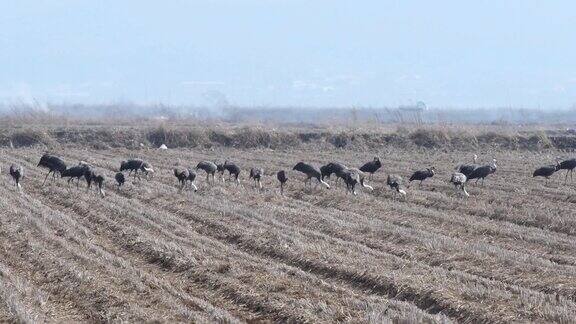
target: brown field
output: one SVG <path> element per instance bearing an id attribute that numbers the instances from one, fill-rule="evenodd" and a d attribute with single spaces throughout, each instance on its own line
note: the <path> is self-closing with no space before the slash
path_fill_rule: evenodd
<path id="1" fill-rule="evenodd" d="M 447 180 L 458 162 L 469 162 L 472 151 L 393 147 L 359 150 L 301 146 L 295 149 L 184 148 L 166 150 L 113 148 L 98 149 L 75 145 L 50 148 L 72 165 L 84 159 L 107 173 L 106 198 L 100 198 L 95 191 L 68 189 L 63 179 L 41 187 L 46 170 L 35 167 L 46 147 L 5 148 L 0 155 L 2 170 L 0 190 L 0 321 L 42 322 L 83 321 L 241 322 L 264 321 L 295 322 L 573 322 L 576 317 L 576 183 L 563 185 L 564 173 L 555 175 L 546 187 L 543 180 L 530 177 L 535 167 L 553 162 L 559 151 L 484 149 L 478 153 L 481 163 L 497 158 L 499 170 L 485 181 L 485 187 L 470 185 L 468 200 L 457 195 Z M 274 173 L 280 169 L 290 170 L 300 159 L 318 165 L 337 160 L 354 167 L 372 159 L 375 154 L 380 156 L 384 165 L 371 182 L 374 192 L 360 191 L 358 196 L 347 195 L 342 187 L 303 189 L 303 176 L 291 170 L 285 197 L 280 196 Z M 176 165 L 193 167 L 202 159 L 221 160 L 228 157 L 243 167 L 243 188 L 230 183 L 207 186 L 203 172 L 199 172 L 197 193 L 179 191 L 171 169 Z M 113 177 L 122 159 L 141 157 L 152 163 L 158 174 L 151 180 L 134 181 L 131 177 L 121 192 L 114 190 Z M 393 172 L 408 178 L 412 171 L 434 164 L 438 173 L 421 187 L 412 184 L 405 199 L 397 199 L 385 185 L 386 175 Z M 11 185 L 6 169 L 13 162 L 25 167 L 22 194 Z M 251 188 L 247 170 L 255 165 L 265 168 L 264 193 Z"/>

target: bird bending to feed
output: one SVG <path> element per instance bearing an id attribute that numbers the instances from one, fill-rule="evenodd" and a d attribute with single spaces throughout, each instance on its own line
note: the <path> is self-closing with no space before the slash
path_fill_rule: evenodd
<path id="1" fill-rule="evenodd" d="M 473 156 L 473 163 L 471 164 L 461 164 L 456 167 L 457 172 L 466 175 L 466 177 L 470 177 L 468 176 L 479 166 L 477 163 L 478 156 L 475 153 Z"/>
<path id="2" fill-rule="evenodd" d="M 189 182 L 191 188 L 194 188 L 195 193 L 197 191 L 197 187 L 194 182 L 196 178 L 196 174 L 193 170 L 185 168 L 175 168 L 174 170 L 174 174 L 175 176 L 178 180 L 180 184 L 180 189 L 178 190 L 182 191 L 186 186 Z"/>
<path id="3" fill-rule="evenodd" d="M 85 178 L 87 182 L 87 190 L 91 189 L 92 183 L 97 184 L 97 188 L 101 196 L 104 197 L 105 195 L 103 188 L 105 179 L 105 176 L 99 171 L 94 168 L 87 168 L 85 172 Z"/>
<path id="4" fill-rule="evenodd" d="M 218 167 L 214 162 L 208 161 L 202 161 L 197 164 L 196 169 L 197 170 L 201 169 L 202 170 L 206 172 L 206 179 L 207 183 L 210 183 L 210 176 L 212 176 L 212 181 L 213 185 L 215 182 L 215 174 L 218 169 Z"/>
<path id="5" fill-rule="evenodd" d="M 332 162 L 320 167 L 321 179 L 324 180 L 327 178 L 330 178 L 332 174 L 335 174 L 337 178 L 336 177 L 336 182 L 338 182 L 338 179 L 343 179 L 346 177 L 346 173 L 348 169 L 344 164 L 336 162 Z"/>
<path id="6" fill-rule="evenodd" d="M 225 182 L 224 177 L 224 173 L 225 169 L 224 168 L 224 164 L 222 163 L 218 163 L 220 164 L 216 164 L 217 168 L 217 172 L 219 175 L 220 180 L 223 182 Z"/>
<path id="7" fill-rule="evenodd" d="M 476 179 L 476 184 L 481 178 L 482 182 L 482 187 L 484 184 L 484 179 L 489 175 L 497 171 L 496 159 L 493 159 L 491 164 L 490 165 L 486 165 L 480 166 L 474 169 L 467 177 L 468 180 Z"/>
<path id="8" fill-rule="evenodd" d="M 571 181 L 572 183 L 574 170 L 576 167 L 576 158 L 571 158 L 573 159 L 569 159 L 559 162 L 561 161 L 557 160 L 557 170 L 568 170 L 566 171 L 565 184 L 567 181 L 568 175 L 570 174 Z"/>
<path id="9" fill-rule="evenodd" d="M 194 188 L 194 192 L 197 192 L 198 189 L 196 185 L 195 184 L 195 180 L 197 176 L 196 172 L 194 170 L 190 169 L 188 169 L 188 176 L 187 180 L 190 185 L 191 188 Z"/>
<path id="10" fill-rule="evenodd" d="M 281 195 L 283 195 L 284 187 L 285 183 L 289 180 L 288 179 L 284 170 L 280 170 L 277 174 L 277 179 L 280 183 L 280 191 Z"/>
<path id="11" fill-rule="evenodd" d="M 259 187 L 260 190 L 262 190 L 262 187 L 261 180 L 263 176 L 264 172 L 262 168 L 251 168 L 249 176 L 249 179 L 251 179 L 254 181 L 254 185 Z"/>
<path id="12" fill-rule="evenodd" d="M 318 180 L 318 183 L 320 183 L 329 189 L 330 185 L 321 179 L 321 175 L 320 171 L 313 166 L 309 164 L 302 162 L 298 162 L 293 168 L 293 170 L 298 171 L 304 173 L 307 177 L 305 180 L 305 185 L 309 182 L 311 186 L 311 179 L 314 178 Z"/>
<path id="13" fill-rule="evenodd" d="M 60 174 L 67 169 L 66 163 L 60 158 L 56 156 L 45 153 L 41 158 L 37 166 L 40 167 L 47 168 L 49 171 L 44 180 L 42 185 L 44 185 L 48 177 L 52 173 L 53 175 L 53 182 L 56 178 L 56 173 Z"/>
<path id="14" fill-rule="evenodd" d="M 79 184 L 80 178 L 87 176 L 86 175 L 86 171 L 90 169 L 90 167 L 85 164 L 78 164 L 80 165 L 73 166 L 69 168 L 68 168 L 60 173 L 62 179 L 63 178 L 69 178 L 67 182 L 69 187 L 72 180 L 75 179 L 77 180 L 77 189 Z"/>
<path id="15" fill-rule="evenodd" d="M 406 195 L 406 192 L 401 188 L 402 184 L 402 177 L 398 175 L 390 174 L 392 175 L 388 175 L 387 180 L 387 184 L 390 188 L 395 190 L 398 194 L 402 195 Z"/>
<path id="16" fill-rule="evenodd" d="M 467 198 L 469 195 L 466 190 L 465 187 L 467 180 L 468 180 L 465 174 L 457 172 L 456 172 L 452 174 L 450 181 L 455 187 L 455 191 L 456 190 L 460 189 Z"/>
<path id="17" fill-rule="evenodd" d="M 546 165 L 548 166 L 544 166 L 537 169 L 533 172 L 533 177 L 545 177 L 546 179 L 545 183 L 547 184 L 549 177 L 553 175 L 557 170 L 557 165 Z"/>
<path id="18" fill-rule="evenodd" d="M 123 173 L 121 172 L 117 172 L 115 176 L 115 178 L 118 188 L 119 191 L 124 184 L 125 182 L 125 177 Z"/>
<path id="19" fill-rule="evenodd" d="M 351 168 L 346 170 L 343 178 L 346 184 L 347 188 L 347 193 L 350 192 L 356 195 L 357 193 L 355 189 L 358 183 L 364 188 L 368 189 L 372 191 L 374 187 L 368 186 L 370 185 L 365 184 L 365 173 L 355 168 Z"/>
<path id="20" fill-rule="evenodd" d="M 380 161 L 379 157 L 373 157 L 375 158 L 371 161 L 366 163 L 359 168 L 360 171 L 371 174 L 370 175 L 370 179 L 372 179 L 373 175 L 377 170 L 381 168 L 382 165 Z"/>
<path id="21" fill-rule="evenodd" d="M 179 190 L 182 191 L 184 188 L 186 184 L 187 180 L 189 176 L 189 172 L 188 169 L 184 168 L 175 168 L 174 170 L 174 174 L 180 184 L 180 186 Z"/>
<path id="22" fill-rule="evenodd" d="M 227 170 L 229 173 L 229 181 L 231 177 L 234 176 L 237 187 L 240 184 L 239 175 L 241 171 L 241 169 L 235 164 L 226 160 L 223 166 L 225 170 Z"/>
<path id="23" fill-rule="evenodd" d="M 433 177 L 435 173 L 435 167 L 431 167 L 424 170 L 419 170 L 413 173 L 409 180 L 409 182 L 416 181 L 420 181 L 420 185 L 421 187 L 422 183 L 425 179 Z"/>
<path id="24" fill-rule="evenodd" d="M 14 182 L 14 184 L 20 192 L 21 188 L 20 182 L 24 174 L 24 170 L 22 166 L 13 164 L 10 167 L 9 172 Z"/>
<path id="25" fill-rule="evenodd" d="M 139 159 L 132 159 L 121 162 L 120 171 L 129 171 L 129 176 L 134 171 L 134 178 L 138 177 L 140 180 L 140 175 L 138 174 L 138 170 L 145 174 L 146 179 L 148 179 L 148 176 L 153 174 L 154 170 L 151 165 L 151 164 L 143 160 Z"/>

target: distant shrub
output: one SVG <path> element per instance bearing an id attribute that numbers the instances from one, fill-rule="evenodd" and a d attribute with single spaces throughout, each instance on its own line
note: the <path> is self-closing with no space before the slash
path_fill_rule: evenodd
<path id="1" fill-rule="evenodd" d="M 175 129 L 169 129 L 163 126 L 157 128 L 148 132 L 147 136 L 147 140 L 156 147 L 158 147 L 163 144 L 167 145 L 169 147 L 197 147 L 203 144 L 208 140 L 203 132 L 195 130 Z"/>
<path id="2" fill-rule="evenodd" d="M 450 143 L 450 138 L 447 133 L 447 132 L 439 130 L 431 130 L 419 129 L 410 134 L 410 139 L 418 146 L 429 148 L 436 148 Z"/>
<path id="3" fill-rule="evenodd" d="M 329 137 L 328 141 L 337 148 L 344 148 L 352 142 L 353 138 L 349 135 L 343 132 Z"/>
<path id="4" fill-rule="evenodd" d="M 42 131 L 34 130 L 25 130 L 16 132 L 11 135 L 10 140 L 14 147 L 25 147 L 37 145 L 41 144 L 48 145 L 52 143 L 53 141 L 47 133 Z"/>
<path id="5" fill-rule="evenodd" d="M 529 137 L 527 141 L 528 144 L 526 148 L 531 149 L 539 150 L 540 149 L 552 148 L 553 144 L 549 138 L 544 132 L 540 131 L 530 136 Z"/>
<path id="6" fill-rule="evenodd" d="M 519 139 L 517 136 L 513 136 L 505 134 L 493 132 L 488 132 L 477 136 L 479 143 L 500 148 L 511 149 L 517 149 L 520 147 L 519 143 Z"/>
<path id="7" fill-rule="evenodd" d="M 301 141 L 307 143 L 315 140 L 319 140 L 322 138 L 322 134 L 318 132 L 306 132 L 302 133 L 299 133 L 298 136 Z"/>
<path id="8" fill-rule="evenodd" d="M 478 139 L 474 135 L 464 132 L 460 132 L 456 134 L 451 134 L 450 139 L 450 145 L 453 147 L 461 149 L 474 149 L 478 147 Z"/>
<path id="9" fill-rule="evenodd" d="M 234 140 L 232 136 L 223 132 L 219 131 L 210 131 L 208 137 L 210 141 L 219 145 L 228 147 L 233 145 Z"/>
<path id="10" fill-rule="evenodd" d="M 258 129 L 248 127 L 244 127 L 237 131 L 234 135 L 234 147 L 245 148 L 249 148 L 264 147 L 269 148 L 271 145 L 271 132 L 266 130 Z"/>

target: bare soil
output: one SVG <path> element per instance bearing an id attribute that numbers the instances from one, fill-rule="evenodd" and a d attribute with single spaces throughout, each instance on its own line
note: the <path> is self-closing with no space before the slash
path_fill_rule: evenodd
<path id="1" fill-rule="evenodd" d="M 325 148 L 268 149 L 239 149 L 230 147 L 158 149 L 90 148 L 79 146 L 51 148 L 71 165 L 84 159 L 106 173 L 106 198 L 85 189 L 85 182 L 69 188 L 62 179 L 41 186 L 46 170 L 35 167 L 45 147 L 6 148 L 0 155 L 2 170 L 0 195 L 0 320 L 32 322 L 92 321 L 231 322 L 273 321 L 286 322 L 572 322 L 576 316 L 576 182 L 564 184 L 564 173 L 555 175 L 548 185 L 530 176 L 536 167 L 551 163 L 560 152 L 497 149 L 478 152 L 482 163 L 498 159 L 498 170 L 485 181 L 485 185 L 469 185 L 467 199 L 458 195 L 447 181 L 458 163 L 469 162 L 471 154 L 448 149 L 387 148 L 364 150 Z M 368 183 L 376 189 L 352 196 L 330 179 L 331 189 L 304 187 L 302 175 L 290 170 L 299 160 L 319 165 L 336 160 L 356 168 L 377 154 L 384 166 Z M 203 159 L 222 161 L 228 157 L 242 167 L 242 187 L 230 182 L 208 185 L 202 170 L 197 175 L 198 192 L 179 192 L 172 170 L 175 166 L 193 167 Z M 116 191 L 113 178 L 122 160 L 133 156 L 148 160 L 157 171 L 151 180 L 129 178 L 124 189 Z M 438 173 L 421 186 L 412 183 L 405 198 L 399 198 L 386 185 L 386 174 L 395 173 L 408 179 L 412 171 L 434 165 Z M 14 162 L 26 168 L 22 194 L 12 186 L 6 169 Z M 249 167 L 264 167 L 263 192 L 254 189 L 248 179 Z M 280 196 L 275 174 L 280 168 L 288 171 L 289 180 L 284 196 Z"/>

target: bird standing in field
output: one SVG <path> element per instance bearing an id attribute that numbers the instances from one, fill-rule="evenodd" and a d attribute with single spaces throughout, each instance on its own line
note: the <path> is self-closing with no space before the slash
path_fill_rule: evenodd
<path id="1" fill-rule="evenodd" d="M 348 168 L 344 164 L 336 162 L 332 162 L 320 167 L 321 179 L 324 180 L 327 178 L 330 178 L 332 174 L 335 174 L 337 178 L 336 179 L 336 184 L 338 181 L 338 179 L 345 179 Z"/>
<path id="2" fill-rule="evenodd" d="M 190 174 L 187 168 L 175 168 L 174 171 L 174 175 L 177 179 L 180 184 L 179 192 L 180 191 L 182 191 L 186 185 L 186 183 Z"/>
<path id="3" fill-rule="evenodd" d="M 212 176 L 212 184 L 216 183 L 215 182 L 215 174 L 218 170 L 218 166 L 213 162 L 209 161 L 202 161 L 197 164 L 196 169 L 196 170 L 200 169 L 205 171 L 206 173 L 206 179 L 207 183 L 210 183 L 210 176 Z"/>
<path id="4" fill-rule="evenodd" d="M 99 171 L 94 168 L 88 168 L 86 169 L 85 174 L 85 178 L 87 182 L 87 189 L 88 191 L 91 187 L 93 182 L 97 187 L 97 189 L 102 197 L 105 197 L 104 186 L 105 177 L 103 173 Z"/>
<path id="5" fill-rule="evenodd" d="M 537 169 L 533 172 L 533 177 L 545 177 L 546 179 L 545 183 L 547 184 L 550 176 L 552 176 L 557 170 L 557 165 L 546 165 L 548 166 L 544 166 Z"/>
<path id="6" fill-rule="evenodd" d="M 125 182 L 125 177 L 123 173 L 122 172 L 118 172 L 117 174 L 116 172 L 115 178 L 118 188 L 119 191 L 124 184 Z"/>
<path id="7" fill-rule="evenodd" d="M 56 156 L 45 153 L 41 158 L 37 166 L 47 168 L 49 171 L 44 180 L 42 186 L 44 185 L 48 177 L 52 173 L 53 175 L 53 182 L 56 178 L 56 173 L 61 173 L 67 169 L 66 163 L 60 158 Z"/>
<path id="8" fill-rule="evenodd" d="M 409 180 L 409 182 L 416 181 L 420 181 L 420 182 L 419 186 L 421 186 L 423 181 L 428 178 L 429 178 L 433 177 L 435 173 L 435 167 L 431 167 L 424 170 L 419 170 L 413 173 Z"/>
<path id="9" fill-rule="evenodd" d="M 371 174 L 369 175 L 370 179 L 374 178 L 373 177 L 373 174 L 379 169 L 380 169 L 382 165 L 380 161 L 379 157 L 373 157 L 375 158 L 371 161 L 366 163 L 359 168 L 360 171 Z"/>
<path id="10" fill-rule="evenodd" d="M 10 167 L 9 172 L 14 182 L 14 184 L 17 188 L 19 192 L 21 189 L 20 181 L 24 175 L 24 170 L 22 166 L 13 164 Z"/>
<path id="11" fill-rule="evenodd" d="M 216 164 L 217 168 L 217 172 L 219 175 L 220 180 L 223 182 L 225 182 L 224 177 L 224 173 L 225 169 L 224 168 L 224 164 L 222 163 L 218 163 L 220 164 Z"/>
<path id="12" fill-rule="evenodd" d="M 465 188 L 466 183 L 468 179 L 467 179 L 466 175 L 462 173 L 456 172 L 457 173 L 453 173 L 449 183 L 451 183 L 455 186 L 455 190 L 456 190 L 460 189 L 464 194 L 467 198 L 469 195 Z"/>
<path id="13" fill-rule="evenodd" d="M 476 184 L 481 178 L 482 182 L 482 187 L 484 184 L 484 179 L 489 175 L 497 171 L 496 159 L 493 159 L 491 164 L 489 165 L 480 166 L 474 169 L 470 174 L 471 175 L 467 175 L 468 180 L 476 179 Z"/>
<path id="14" fill-rule="evenodd" d="M 84 164 L 80 164 L 68 168 L 60 173 L 61 174 L 61 178 L 68 178 L 67 184 L 68 182 L 68 187 L 69 187 L 71 182 L 75 179 L 77 180 L 77 188 L 79 187 L 79 183 L 80 179 L 81 178 L 86 176 L 86 171 L 90 169 L 89 165 Z"/>
<path id="15" fill-rule="evenodd" d="M 576 158 L 571 158 L 573 159 L 569 159 L 562 161 L 557 161 L 557 170 L 568 170 L 566 171 L 565 184 L 567 181 L 568 175 L 570 174 L 571 181 L 572 183 L 573 177 L 573 172 L 576 167 Z"/>
<path id="16" fill-rule="evenodd" d="M 316 168 L 310 164 L 309 164 L 302 162 L 298 162 L 293 168 L 293 170 L 298 171 L 304 173 L 307 177 L 305 180 L 305 185 L 309 183 L 311 187 L 311 179 L 315 177 L 318 181 L 318 182 L 325 186 L 328 190 L 331 186 L 323 180 L 322 180 L 321 176 L 321 172 Z"/>
<path id="17" fill-rule="evenodd" d="M 355 168 L 350 168 L 345 171 L 343 178 L 346 184 L 347 188 L 347 193 L 350 192 L 354 195 L 358 194 L 355 189 L 356 189 L 356 185 L 359 184 L 364 188 L 368 189 L 372 192 L 373 188 L 365 183 L 365 173 Z"/>
<path id="18" fill-rule="evenodd" d="M 390 174 L 387 178 L 387 184 L 390 188 L 394 190 L 399 194 L 403 196 L 406 195 L 406 191 L 402 189 L 402 177 L 398 175 Z"/>
<path id="19" fill-rule="evenodd" d="M 265 171 L 261 168 L 251 168 L 249 176 L 249 179 L 252 179 L 254 182 L 254 186 L 258 186 L 260 190 L 262 190 L 262 186 L 261 182 L 264 172 Z"/>
<path id="20" fill-rule="evenodd" d="M 284 170 L 280 170 L 277 174 L 277 178 L 280 183 L 280 191 L 281 195 L 283 195 L 284 187 L 285 183 L 289 180 L 288 179 Z"/>
<path id="21" fill-rule="evenodd" d="M 241 171 L 240 167 L 233 163 L 226 160 L 223 166 L 225 170 L 227 170 L 229 173 L 229 181 L 231 177 L 234 176 L 237 187 L 240 183 L 239 175 Z"/>
<path id="22" fill-rule="evenodd" d="M 467 177 L 479 166 L 477 163 L 478 156 L 475 153 L 473 156 L 473 163 L 471 164 L 461 164 L 456 167 L 457 172 L 463 174 Z"/>
<path id="23" fill-rule="evenodd" d="M 151 164 L 143 160 L 139 159 L 132 159 L 121 162 L 120 171 L 129 171 L 130 176 L 134 171 L 134 180 L 137 176 L 140 180 L 140 175 L 138 174 L 138 170 L 145 174 L 146 179 L 148 180 L 148 177 L 154 173 L 154 170 Z"/>

